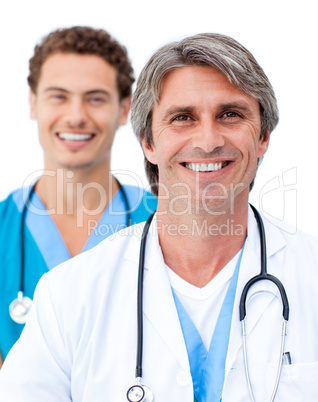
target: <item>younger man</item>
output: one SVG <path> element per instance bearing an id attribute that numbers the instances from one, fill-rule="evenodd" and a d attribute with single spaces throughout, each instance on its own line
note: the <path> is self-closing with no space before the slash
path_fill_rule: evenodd
<path id="1" fill-rule="evenodd" d="M 9 314 L 10 303 L 16 298 L 19 291 L 31 299 L 36 285 L 42 275 L 60 263 L 92 247 L 109 235 L 128 225 L 144 221 L 155 208 L 156 201 L 139 188 L 131 186 L 121 186 L 110 171 L 111 149 L 115 133 L 119 126 L 126 123 L 131 101 L 131 88 L 134 81 L 133 71 L 125 48 L 104 31 L 85 27 L 73 27 L 52 32 L 37 45 L 30 61 L 30 71 L 28 79 L 30 90 L 31 118 L 37 120 L 39 137 L 44 154 L 44 172 L 35 184 L 35 192 L 28 188 L 16 190 L 4 201 L 0 203 L 0 292 L 1 296 L 0 311 L 0 351 L 3 359 L 21 333 L 24 309 L 20 302 L 12 314 L 19 323 L 13 321 Z"/>

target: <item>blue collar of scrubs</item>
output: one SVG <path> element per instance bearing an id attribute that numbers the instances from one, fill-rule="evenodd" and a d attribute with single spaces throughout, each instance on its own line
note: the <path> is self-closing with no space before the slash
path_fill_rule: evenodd
<path id="1" fill-rule="evenodd" d="M 195 402 L 218 402 L 222 399 L 222 395 L 225 372 L 225 364 L 230 333 L 233 309 L 239 271 L 245 243 L 245 241 L 241 251 L 229 286 L 220 311 L 208 352 L 206 351 L 201 337 L 197 329 L 173 290 L 172 290 L 188 354 L 193 385 Z"/>

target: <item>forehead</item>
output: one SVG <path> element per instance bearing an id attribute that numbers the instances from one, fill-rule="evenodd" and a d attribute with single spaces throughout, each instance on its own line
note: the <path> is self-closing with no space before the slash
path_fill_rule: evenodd
<path id="1" fill-rule="evenodd" d="M 114 67 L 97 55 L 81 55 L 73 53 L 55 53 L 46 59 L 41 68 L 41 72 L 38 84 L 37 90 L 45 89 L 47 87 L 60 87 L 69 90 L 76 90 L 80 91 L 90 90 L 93 88 L 102 88 L 106 86 L 108 89 L 117 90 L 117 73 Z"/>
<path id="2" fill-rule="evenodd" d="M 174 104 L 177 105 L 183 104 L 185 106 L 203 106 L 208 104 L 215 105 L 219 103 L 224 104 L 229 104 L 235 102 L 242 102 L 249 106 L 259 108 L 259 104 L 258 100 L 244 92 L 230 82 L 225 75 L 214 67 L 206 66 L 190 66 L 188 67 L 182 67 L 174 70 L 165 75 L 161 83 L 159 101 L 154 110 L 169 107 Z"/>

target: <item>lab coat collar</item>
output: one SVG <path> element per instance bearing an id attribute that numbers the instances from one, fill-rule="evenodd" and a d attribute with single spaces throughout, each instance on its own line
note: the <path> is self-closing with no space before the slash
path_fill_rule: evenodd
<path id="1" fill-rule="evenodd" d="M 160 247 L 157 229 L 156 213 L 149 228 L 147 239 L 145 262 L 145 268 L 150 269 L 154 266 L 154 262 L 164 264 L 162 252 Z M 249 274 L 254 273 L 255 276 L 259 271 L 260 263 L 259 259 L 260 253 L 260 245 L 258 227 L 252 210 L 249 206 L 248 216 L 247 235 L 247 240 L 248 248 L 254 255 L 259 262 L 254 266 L 252 271 L 248 271 Z M 267 257 L 269 258 L 286 245 L 286 241 L 278 228 L 272 223 L 263 217 L 263 221 L 265 229 L 267 252 Z M 124 258 L 129 260 L 139 265 L 140 244 L 141 238 L 145 223 L 142 223 L 128 228 L 129 232 L 134 234 L 127 248 Z M 247 254 L 246 250 L 243 254 Z"/>
<path id="2" fill-rule="evenodd" d="M 147 237 L 146 246 L 145 260 L 144 265 L 145 269 L 149 269 L 154 266 L 154 262 L 158 263 L 160 260 L 160 264 L 164 261 L 159 242 L 158 234 L 157 230 L 156 215 L 154 215 L 153 219 L 149 228 Z M 141 239 L 145 224 L 145 222 L 132 226 L 126 229 L 127 233 L 131 238 L 124 256 L 124 258 L 139 265 L 140 247 Z"/>
<path id="3" fill-rule="evenodd" d="M 266 239 L 267 255 L 268 259 L 287 244 L 285 239 L 281 233 L 280 229 L 262 215 L 265 231 Z M 253 211 L 251 207 L 249 207 L 248 215 L 247 236 L 248 242 L 250 243 L 252 250 L 254 250 L 257 256 L 259 256 L 260 250 L 260 246 L 259 233 L 257 223 Z"/>

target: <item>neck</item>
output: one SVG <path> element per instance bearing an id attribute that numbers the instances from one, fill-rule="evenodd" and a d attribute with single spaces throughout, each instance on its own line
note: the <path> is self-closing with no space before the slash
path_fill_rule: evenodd
<path id="1" fill-rule="evenodd" d="M 157 221 L 159 240 L 165 262 L 173 271 L 185 280 L 198 287 L 203 287 L 212 280 L 241 249 L 245 241 L 247 230 L 248 204 L 246 199 L 246 202 L 235 201 L 234 208 L 222 209 L 226 213 L 219 214 L 221 215 L 202 212 L 185 214 L 178 216 L 169 213 L 163 214 L 162 205 L 159 200 L 157 215 Z"/>
<path id="2" fill-rule="evenodd" d="M 50 175 L 43 175 L 39 180 L 36 187 L 36 191 L 49 212 L 51 217 L 55 223 L 63 240 L 67 247 L 71 256 L 75 256 L 81 252 L 83 248 L 102 215 L 118 189 L 118 185 L 114 177 L 110 173 L 110 169 L 103 168 L 92 171 L 85 171 L 78 169 L 73 170 L 61 168 L 55 170 L 49 169 Z"/>
<path id="3" fill-rule="evenodd" d="M 61 167 L 53 169 L 47 167 L 44 169 L 49 171 L 50 175 L 43 175 L 39 180 L 36 187 L 37 192 L 47 209 L 56 211 L 56 214 L 69 215 L 77 215 L 78 213 L 87 212 L 91 215 L 97 215 L 105 209 L 118 189 L 117 182 L 110 173 L 109 162 L 107 166 L 103 166 L 96 169 L 70 169 Z"/>

